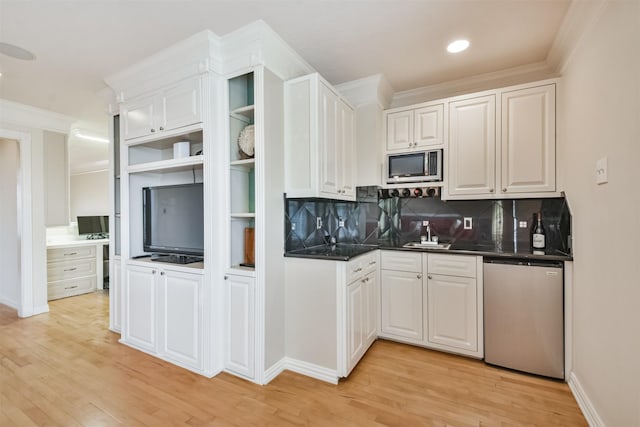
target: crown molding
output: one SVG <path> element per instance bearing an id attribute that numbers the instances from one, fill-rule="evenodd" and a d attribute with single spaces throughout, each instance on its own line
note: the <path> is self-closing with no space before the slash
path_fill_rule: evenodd
<path id="1" fill-rule="evenodd" d="M 571 3 L 547 56 L 546 61 L 552 69 L 559 73 L 564 72 L 574 53 L 581 43 L 584 38 L 592 29 L 608 6 L 612 2 L 609 0 L 600 0 L 582 1 L 574 0 Z"/>
<path id="2" fill-rule="evenodd" d="M 559 76 L 547 65 L 546 61 L 540 62 L 493 72 L 481 74 L 466 78 L 436 84 L 419 88 L 395 93 L 390 107 L 395 108 L 468 93 L 481 91 L 499 87 L 504 87 L 557 77 Z"/>
<path id="3" fill-rule="evenodd" d="M 193 35 L 166 48 L 142 60 L 119 72 L 105 78 L 105 83 L 115 91 L 117 102 L 123 102 L 171 83 L 193 76 L 211 71 L 221 73 L 221 64 L 214 59 L 219 57 L 220 45 L 220 37 L 208 30 L 204 30 Z"/>
<path id="4" fill-rule="evenodd" d="M 72 117 L 31 106 L 3 99 L 0 99 L 0 123 L 4 123 L 9 124 L 58 132 L 68 134 L 72 124 L 78 120 Z"/>
<path id="5" fill-rule="evenodd" d="M 335 85 L 335 87 L 352 105 L 356 106 L 375 103 L 379 105 L 382 109 L 387 109 L 391 104 L 394 92 L 392 87 L 386 78 L 382 73 Z"/>

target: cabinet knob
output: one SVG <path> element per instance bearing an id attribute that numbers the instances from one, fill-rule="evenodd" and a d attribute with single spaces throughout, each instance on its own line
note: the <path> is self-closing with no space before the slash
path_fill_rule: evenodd
<path id="1" fill-rule="evenodd" d="M 490 191 L 488 192 L 493 193 L 494 191 L 494 189 L 492 188 L 488 190 Z"/>
<path id="2" fill-rule="evenodd" d="M 156 275 L 154 274 L 156 274 L 156 270 L 152 270 L 152 274 Z"/>
<path id="3" fill-rule="evenodd" d="M 159 128 L 160 131 L 163 131 L 164 129 L 163 125 L 162 127 L 161 125 Z"/>
<path id="4" fill-rule="evenodd" d="M 418 279 L 421 279 L 422 277 L 421 273 L 420 275 L 419 273 L 417 276 Z"/>
<path id="5" fill-rule="evenodd" d="M 504 188 L 503 187 L 502 192 L 507 192 L 507 190 L 508 189 Z"/>
<path id="6" fill-rule="evenodd" d="M 150 131 L 151 133 L 155 133 L 157 131 L 153 128 L 151 128 Z"/>
<path id="7" fill-rule="evenodd" d="M 224 280 L 228 280 L 228 276 L 225 275 L 224 278 Z"/>
<path id="8" fill-rule="evenodd" d="M 430 275 L 426 276 L 429 278 L 427 279 L 432 279 L 434 278 Z"/>
<path id="9" fill-rule="evenodd" d="M 162 276 L 166 275 L 165 274 L 165 272 L 163 271 L 159 274 Z"/>

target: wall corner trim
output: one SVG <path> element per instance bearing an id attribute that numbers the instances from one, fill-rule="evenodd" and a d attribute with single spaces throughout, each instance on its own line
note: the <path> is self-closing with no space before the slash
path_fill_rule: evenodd
<path id="1" fill-rule="evenodd" d="M 574 396 L 590 427 L 605 427 L 605 424 L 602 420 L 578 379 L 575 373 L 571 372 L 569 376 L 568 384 Z"/>
<path id="2" fill-rule="evenodd" d="M 265 369 L 263 380 L 263 385 L 266 385 L 274 379 L 287 368 L 286 363 L 286 357 L 284 357 L 278 361 L 266 370 Z"/>

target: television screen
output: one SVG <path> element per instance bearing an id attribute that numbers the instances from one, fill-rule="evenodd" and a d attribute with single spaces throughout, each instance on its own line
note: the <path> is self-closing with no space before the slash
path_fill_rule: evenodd
<path id="1" fill-rule="evenodd" d="M 77 216 L 78 232 L 79 235 L 96 234 L 105 234 L 109 233 L 109 216 Z"/>
<path id="2" fill-rule="evenodd" d="M 143 248 L 145 252 L 151 252 L 184 255 L 204 255 L 203 183 L 192 184 L 152 187 L 143 187 Z"/>

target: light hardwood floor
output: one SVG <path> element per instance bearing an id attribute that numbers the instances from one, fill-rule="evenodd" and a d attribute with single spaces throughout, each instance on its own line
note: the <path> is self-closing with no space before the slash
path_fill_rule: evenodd
<path id="1" fill-rule="evenodd" d="M 497 425 L 582 426 L 587 424 L 566 384 L 490 367 L 478 361 L 385 341 L 376 342 L 348 379 L 335 386 L 286 371 L 266 386 L 258 386 L 227 374 L 207 379 L 119 344 L 117 335 L 108 331 L 108 299 L 103 292 L 89 294 L 50 302 L 50 313 L 20 320 L 12 310 L 0 304 L 0 426 L 159 426 L 182 425 L 194 426 L 309 425 L 334 426 L 482 426 Z"/>

